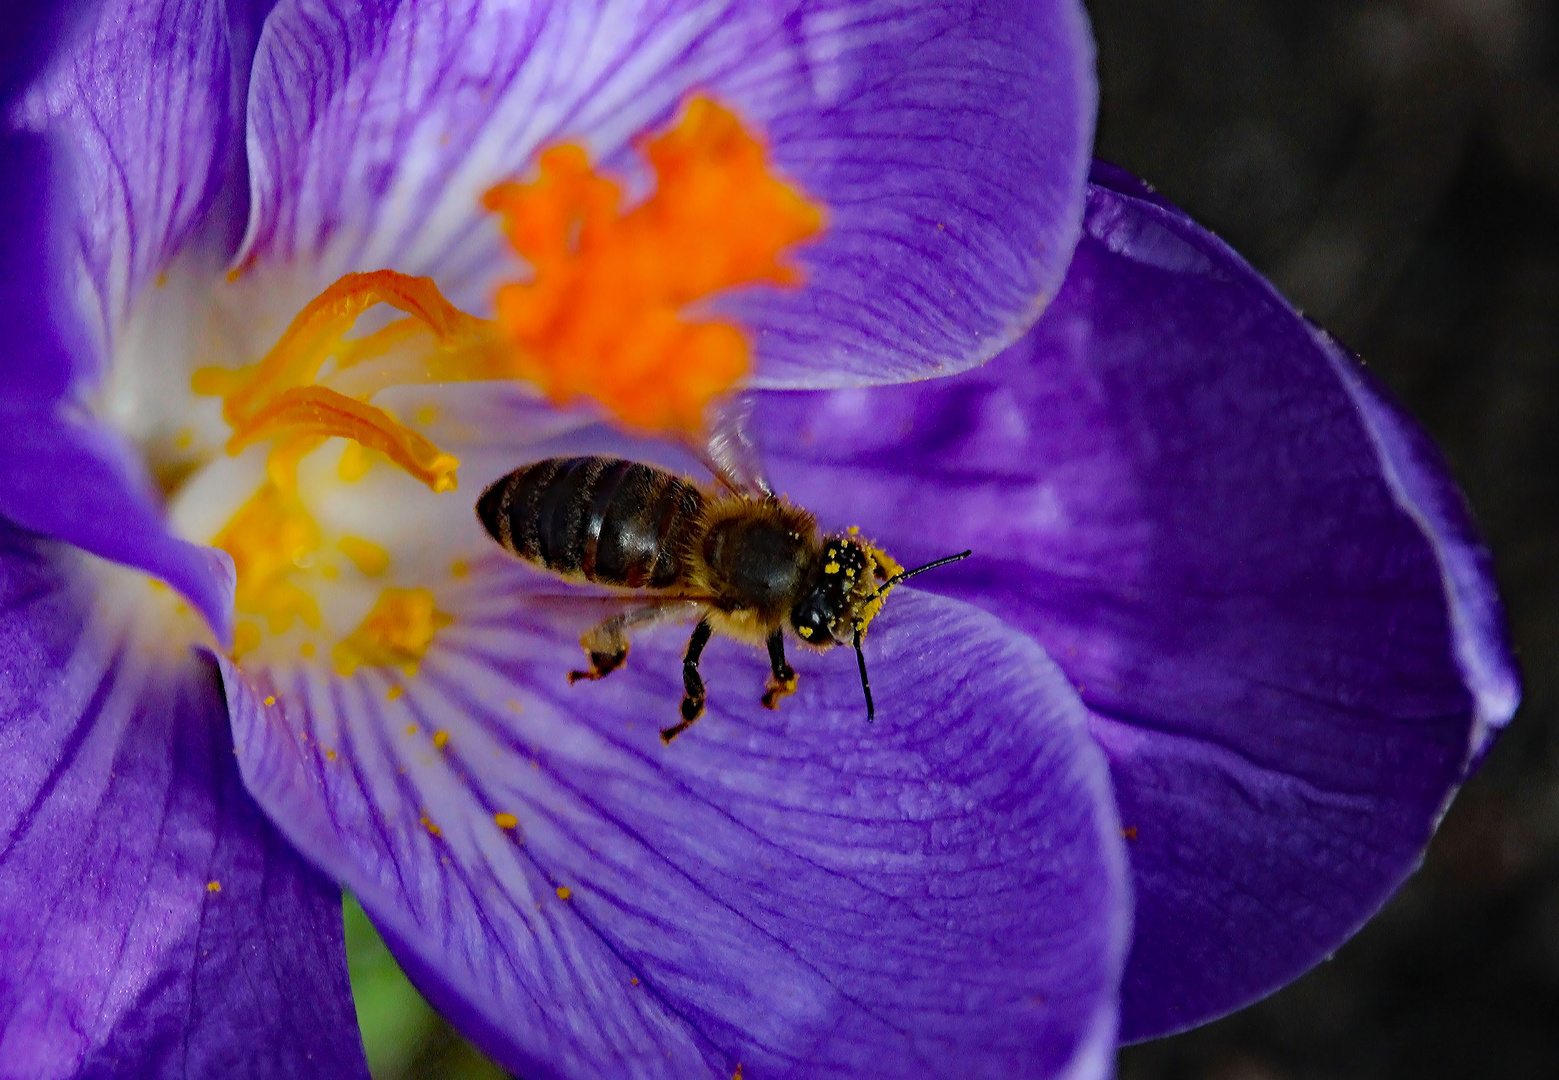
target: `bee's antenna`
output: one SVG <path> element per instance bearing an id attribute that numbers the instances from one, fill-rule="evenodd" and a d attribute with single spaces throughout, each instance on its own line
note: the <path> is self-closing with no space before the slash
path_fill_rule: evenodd
<path id="1" fill-rule="evenodd" d="M 969 557 L 973 549 L 945 557 L 911 570 L 901 572 L 888 579 L 872 594 L 872 598 L 879 596 L 902 581 L 921 573 Z M 861 681 L 868 709 L 868 721 L 874 720 L 875 716 L 874 704 L 869 683 L 864 655 L 861 644 L 862 628 L 858 622 L 854 628 L 853 644 L 857 655 Z"/>
<path id="2" fill-rule="evenodd" d="M 907 579 L 935 568 L 970 557 L 973 549 L 942 558 L 908 571 L 903 571 L 890 578 L 879 587 L 874 595 L 879 595 Z"/>
<path id="3" fill-rule="evenodd" d="M 858 624 L 854 631 L 854 646 L 857 656 L 862 685 L 868 710 L 868 721 L 874 720 L 875 714 L 873 698 L 870 689 L 865 660 L 861 645 L 861 631 Z"/>

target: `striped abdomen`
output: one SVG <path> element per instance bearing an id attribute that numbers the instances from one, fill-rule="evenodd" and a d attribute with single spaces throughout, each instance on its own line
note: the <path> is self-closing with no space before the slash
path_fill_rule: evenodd
<path id="1" fill-rule="evenodd" d="M 477 514 L 490 534 L 511 553 L 558 573 L 608 585 L 655 588 L 667 588 L 685 577 L 684 561 L 689 531 L 696 527 L 705 506 L 700 489 L 670 473 L 643 464 L 605 457 L 548 458 L 519 468 L 488 487 L 477 503 Z"/>

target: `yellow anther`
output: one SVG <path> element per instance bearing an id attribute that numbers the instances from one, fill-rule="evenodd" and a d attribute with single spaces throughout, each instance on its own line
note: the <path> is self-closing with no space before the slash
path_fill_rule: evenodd
<path id="1" fill-rule="evenodd" d="M 337 547 L 357 568 L 365 576 L 373 577 L 381 575 L 388 569 L 390 558 L 385 549 L 369 541 L 354 537 L 346 536 L 338 541 Z"/>
<path id="2" fill-rule="evenodd" d="M 373 454 L 357 442 L 347 442 L 338 464 L 337 473 L 341 480 L 349 482 L 360 480 L 369 470 L 373 462 Z"/>
<path id="3" fill-rule="evenodd" d="M 212 542 L 232 555 L 237 571 L 236 607 L 243 613 L 265 616 L 272 634 L 285 632 L 298 617 L 311 627 L 319 626 L 319 607 L 312 597 L 290 580 L 302 562 L 320 547 L 319 530 L 296 497 L 267 482 L 234 516 Z M 259 629 L 251 622 L 241 622 L 235 632 L 235 655 L 259 645 Z"/>
<path id="4" fill-rule="evenodd" d="M 452 621 L 451 617 L 436 608 L 432 593 L 425 589 L 388 588 L 382 591 L 375 606 L 353 633 L 336 645 L 332 653 L 335 670 L 344 677 L 350 677 L 359 666 L 398 666 L 408 675 L 413 675 L 439 629 Z"/>

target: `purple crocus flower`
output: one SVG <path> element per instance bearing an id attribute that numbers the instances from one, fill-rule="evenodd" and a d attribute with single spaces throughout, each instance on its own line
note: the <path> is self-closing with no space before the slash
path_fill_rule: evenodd
<path id="1" fill-rule="evenodd" d="M 255 5 L 107 0 L 46 18 L 52 48 L 7 56 L 0 290 L 7 358 L 0 370 L 0 620 L 0 1071 L 25 1075 L 360 1075 L 333 879 L 354 890 L 420 988 L 486 1051 L 524 1076 L 1108 1076 L 1117 1035 L 1146 1038 L 1231 1010 L 1291 978 L 1348 936 L 1413 868 L 1448 797 L 1513 709 L 1518 694 L 1485 557 L 1435 451 L 1341 348 L 1303 322 L 1237 257 L 1131 179 L 1087 164 L 1094 107 L 1090 40 L 1077 4 L 536 4 L 314 0 Z M 477 198 L 558 140 L 577 142 L 640 194 L 650 183 L 628 141 L 663 124 L 694 89 L 720 99 L 762 133 L 777 166 L 827 209 L 828 231 L 795 255 L 806 285 L 716 298 L 756 341 L 752 431 L 776 485 L 832 527 L 857 524 L 906 562 L 971 547 L 976 557 L 898 590 L 866 640 L 880 718 L 866 725 L 854 665 L 836 655 L 799 657 L 800 691 L 775 713 L 758 707 L 762 658 L 718 641 L 705 655 L 710 713 L 670 749 L 656 738 L 679 697 L 680 639 L 649 632 L 610 680 L 569 688 L 579 649 L 553 584 L 494 551 L 468 506 L 485 484 L 522 461 L 563 453 L 616 453 L 691 470 L 682 450 L 540 402 L 514 383 L 386 381 L 375 396 L 461 462 L 459 492 L 441 494 L 327 444 L 296 466 L 317 536 L 232 528 L 269 473 L 264 446 L 229 456 L 219 401 L 191 393 L 196 369 L 254 364 L 310 298 L 354 270 L 427 275 L 463 310 L 483 313 L 515 264 Z M 209 542 L 221 534 L 255 558 L 282 555 L 267 595 Z M 390 591 L 418 638 L 409 644 L 374 603 Z"/>

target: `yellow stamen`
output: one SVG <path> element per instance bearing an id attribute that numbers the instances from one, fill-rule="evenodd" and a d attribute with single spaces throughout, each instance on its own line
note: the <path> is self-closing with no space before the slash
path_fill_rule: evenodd
<path id="1" fill-rule="evenodd" d="M 377 407 L 355 400 L 323 386 L 289 388 L 278 393 L 236 427 L 227 447 L 232 454 L 257 441 L 281 435 L 291 438 L 342 436 L 381 453 L 436 492 L 452 490 L 457 486 L 455 473 L 459 460 L 441 451 L 421 435 L 399 423 Z"/>
<path id="2" fill-rule="evenodd" d="M 344 677 L 351 677 L 359 666 L 398 666 L 408 675 L 414 675 L 437 630 L 451 623 L 452 617 L 436 609 L 432 593 L 425 589 L 388 588 L 382 591 L 374 607 L 355 631 L 336 645 L 332 652 L 335 670 Z"/>
<path id="3" fill-rule="evenodd" d="M 236 605 L 239 611 L 265 616 L 271 633 L 283 633 L 300 617 L 309 627 L 318 627 L 321 619 L 316 600 L 289 579 L 303 561 L 320 547 L 320 531 L 295 495 L 268 482 L 238 511 L 212 542 L 232 555 L 237 571 Z M 259 629 L 251 622 L 240 623 L 235 634 L 235 655 L 259 645 Z"/>
<path id="4" fill-rule="evenodd" d="M 631 426 L 652 431 L 693 433 L 701 430 L 705 405 L 737 382 L 748 370 L 748 343 L 737 326 L 683 320 L 683 307 L 720 289 L 755 281 L 790 287 L 802 280 L 798 270 L 777 261 L 782 250 L 822 229 L 822 210 L 770 173 L 762 144 L 745 130 L 735 115 L 705 98 L 693 98 L 675 128 L 638 143 L 657 173 L 657 189 L 646 202 L 623 215 L 618 185 L 593 173 L 583 150 L 566 144 L 541 154 L 537 182 L 503 184 L 487 192 L 485 205 L 502 214 L 510 243 L 535 269 L 532 282 L 504 286 L 496 297 L 499 320 L 517 373 L 537 384 L 555 402 L 566 403 L 583 394 L 594 398 Z"/>

